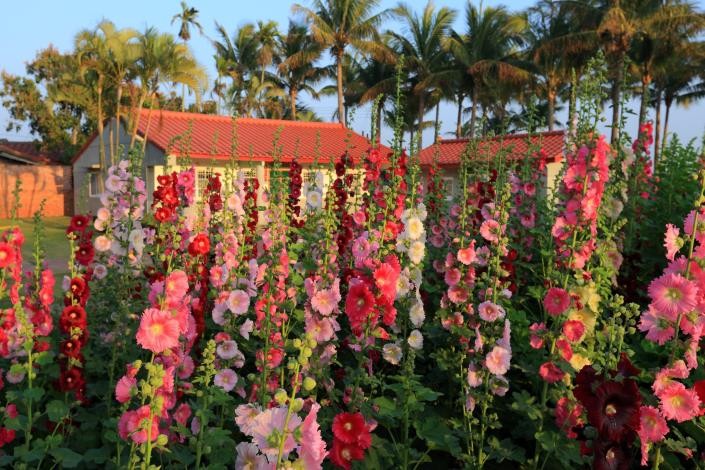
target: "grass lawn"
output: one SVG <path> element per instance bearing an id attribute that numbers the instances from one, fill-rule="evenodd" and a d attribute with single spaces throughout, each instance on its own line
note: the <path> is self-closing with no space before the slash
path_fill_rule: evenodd
<path id="1" fill-rule="evenodd" d="M 45 258 L 50 268 L 54 272 L 56 279 L 56 286 L 55 293 L 61 294 L 61 280 L 68 271 L 69 247 L 69 243 L 66 237 L 66 229 L 70 221 L 70 217 L 45 217 L 43 221 L 44 232 L 43 245 L 45 252 Z M 33 269 L 33 247 L 34 227 L 32 219 L 19 219 L 18 224 L 25 236 L 25 242 L 22 251 L 24 263 L 24 270 Z M 0 219 L 0 234 L 14 225 L 12 221 L 8 219 Z"/>

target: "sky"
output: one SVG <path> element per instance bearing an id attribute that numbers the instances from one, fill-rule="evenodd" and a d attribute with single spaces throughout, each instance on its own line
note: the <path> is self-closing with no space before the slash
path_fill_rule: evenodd
<path id="1" fill-rule="evenodd" d="M 0 69 L 13 74 L 25 74 L 25 62 L 32 60 L 37 52 L 51 44 L 63 51 L 71 50 L 74 37 L 80 29 L 93 28 L 104 18 L 114 22 L 118 28 L 129 27 L 142 31 L 149 26 L 154 26 L 160 31 L 178 33 L 178 22 L 170 25 L 173 15 L 181 11 L 179 0 L 122 0 L 118 1 L 72 0 L 3 1 L 3 13 L 0 17 Z M 270 19 L 278 22 L 281 30 L 285 30 L 291 15 L 292 0 L 189 0 L 187 4 L 199 10 L 199 21 L 204 29 L 204 36 L 194 32 L 189 43 L 197 60 L 207 69 L 210 84 L 216 77 L 212 47 L 209 38 L 216 39 L 215 22 L 222 24 L 231 34 L 244 23 Z M 669 127 L 683 140 L 700 139 L 705 131 L 705 100 L 694 106 L 672 110 Z M 441 136 L 450 137 L 455 128 L 456 106 L 445 102 L 441 107 Z M 316 101 L 303 99 L 323 120 L 331 120 L 336 107 L 335 96 Z M 5 109 L 0 106 L 0 138 L 28 140 L 33 137 L 25 128 L 19 133 L 6 131 L 9 117 Z M 466 0 L 435 0 L 436 6 L 448 6 L 458 11 L 455 27 L 462 30 Z M 371 113 L 369 107 L 362 107 L 355 112 L 352 126 L 355 130 L 368 132 Z M 492 6 L 502 4 L 513 10 L 521 10 L 534 3 L 529 0 L 484 0 L 483 5 Z M 636 119 L 632 117 L 627 123 L 627 131 L 634 135 L 636 130 Z M 390 8 L 397 5 L 398 0 L 381 0 L 381 8 Z M 420 10 L 427 2 L 410 0 L 408 4 Z M 432 141 L 432 129 L 423 134 L 425 145 Z M 399 30 L 399 25 L 390 22 L 384 27 Z M 638 112 L 638 102 L 632 102 L 627 105 Z M 390 129 L 383 132 L 384 141 L 391 137 Z M 705 0 L 698 0 L 699 7 L 705 10 Z M 300 0 L 301 5 L 310 6 L 309 0 Z M 426 119 L 433 119 L 433 113 L 429 112 Z M 207 94 L 204 99 L 212 99 Z"/>

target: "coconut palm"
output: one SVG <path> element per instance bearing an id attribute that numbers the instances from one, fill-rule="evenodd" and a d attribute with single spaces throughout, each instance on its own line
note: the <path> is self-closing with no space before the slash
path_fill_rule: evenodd
<path id="1" fill-rule="evenodd" d="M 273 21 L 258 21 L 255 33 L 255 38 L 257 42 L 258 49 L 256 54 L 257 58 L 256 60 L 260 70 L 260 82 L 264 82 L 266 69 L 271 66 L 276 56 L 276 50 L 278 46 L 280 36 L 277 23 Z"/>
<path id="2" fill-rule="evenodd" d="M 453 30 L 447 40 L 447 46 L 459 65 L 463 67 L 471 83 L 470 93 L 472 98 L 471 119 L 470 125 L 472 136 L 476 127 L 477 111 L 483 87 L 493 82 L 504 81 L 511 83 L 519 83 L 529 78 L 529 72 L 518 65 L 518 47 L 523 43 L 527 22 L 523 16 L 511 14 L 503 7 L 489 7 L 479 9 L 469 2 L 466 9 L 466 31 L 461 34 Z"/>
<path id="3" fill-rule="evenodd" d="M 278 46 L 279 64 L 277 70 L 280 84 L 287 91 L 290 108 L 290 118 L 296 121 L 297 111 L 297 98 L 301 92 L 308 92 L 313 98 L 318 98 L 318 93 L 312 86 L 322 79 L 326 72 L 324 68 L 315 66 L 323 51 L 322 47 L 311 36 L 306 25 L 290 21 L 286 35 L 280 36 Z"/>
<path id="4" fill-rule="evenodd" d="M 193 7 L 189 7 L 185 1 L 181 1 L 180 3 L 182 11 L 172 17 L 171 24 L 173 24 L 178 21 L 180 23 L 178 36 L 186 45 L 191 37 L 191 27 L 197 29 L 200 34 L 203 34 L 203 28 L 197 19 L 199 11 Z M 182 89 L 182 112 L 185 108 L 185 92 L 186 86 L 184 85 Z"/>
<path id="5" fill-rule="evenodd" d="M 387 51 L 380 46 L 378 39 L 378 29 L 383 19 L 389 14 L 388 9 L 375 14 L 374 10 L 379 6 L 379 0 L 313 0 L 313 9 L 297 4 L 293 5 L 293 11 L 302 14 L 310 23 L 313 38 L 324 47 L 328 47 L 335 61 L 336 71 L 338 110 L 338 120 L 343 123 L 344 116 L 343 75 L 344 56 L 348 45 L 365 54 L 378 55 Z"/>
<path id="6" fill-rule="evenodd" d="M 400 52 L 404 55 L 406 67 L 413 75 L 417 85 L 412 91 L 417 100 L 418 142 L 422 148 L 422 134 L 423 118 L 427 108 L 429 93 L 435 90 L 439 82 L 437 74 L 445 67 L 448 61 L 448 55 L 441 45 L 455 18 L 455 11 L 445 7 L 435 10 L 433 2 L 429 0 L 420 16 L 414 13 L 407 4 L 400 4 L 394 11 L 404 25 L 401 33 L 390 31 L 389 33 Z"/>
<path id="7" fill-rule="evenodd" d="M 228 77 L 231 81 L 230 87 L 225 93 L 227 107 L 232 111 L 245 115 L 250 115 L 249 106 L 243 96 L 249 87 L 248 83 L 258 68 L 258 43 L 255 37 L 255 26 L 249 23 L 242 26 L 236 31 L 231 39 L 224 27 L 216 22 L 216 30 L 220 37 L 220 41 L 214 41 L 216 68 L 220 77 Z"/>

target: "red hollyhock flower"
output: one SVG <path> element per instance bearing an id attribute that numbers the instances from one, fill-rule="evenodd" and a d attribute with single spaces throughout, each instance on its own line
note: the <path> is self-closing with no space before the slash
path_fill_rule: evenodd
<path id="1" fill-rule="evenodd" d="M 636 433 L 639 428 L 640 418 L 641 395 L 636 384 L 633 380 L 628 379 L 621 382 L 607 381 L 598 386 L 593 396 L 587 401 L 580 400 L 587 410 L 588 420 L 598 431 L 600 435 L 614 441 L 621 441 Z"/>
<path id="2" fill-rule="evenodd" d="M 554 383 L 560 381 L 564 377 L 565 373 L 554 363 L 549 361 L 541 365 L 539 369 L 539 374 L 543 380 L 549 383 Z"/>
<path id="3" fill-rule="evenodd" d="M 86 290 L 87 285 L 85 280 L 81 277 L 73 277 L 70 282 L 69 290 L 76 299 L 80 299 L 83 295 Z"/>
<path id="4" fill-rule="evenodd" d="M 208 236 L 202 233 L 196 236 L 190 243 L 188 247 L 189 253 L 193 256 L 203 255 L 208 253 L 210 249 L 210 242 Z"/>
<path id="5" fill-rule="evenodd" d="M 60 346 L 60 352 L 68 357 L 77 358 L 81 351 L 81 346 L 80 342 L 72 339 L 69 339 L 62 342 Z"/>
<path id="6" fill-rule="evenodd" d="M 347 470 L 351 469 L 351 461 L 362 460 L 364 457 L 364 450 L 357 445 L 345 443 L 335 438 L 331 450 L 330 457 L 333 464 L 340 468 Z"/>
<path id="7" fill-rule="evenodd" d="M 693 388 L 697 394 L 701 402 L 701 403 L 705 403 L 705 380 L 695 381 Z"/>
<path id="8" fill-rule="evenodd" d="M 67 229 L 67 233 L 74 233 L 83 232 L 88 226 L 90 221 L 88 217 L 84 215 L 74 215 L 71 219 L 69 225 Z"/>
<path id="9" fill-rule="evenodd" d="M 398 271 L 388 263 L 383 263 L 375 270 L 373 275 L 376 285 L 383 296 L 392 302 L 396 296 L 397 288 L 397 283 L 399 275 Z"/>
<path id="10" fill-rule="evenodd" d="M 335 416 L 333 421 L 332 428 L 335 438 L 343 443 L 359 445 L 362 449 L 369 439 L 369 431 L 362 413 L 347 413 L 343 412 Z"/>
<path id="11" fill-rule="evenodd" d="M 0 269 L 7 267 L 11 265 L 15 262 L 15 251 L 13 247 L 8 243 L 4 242 L 0 242 Z"/>
<path id="12" fill-rule="evenodd" d="M 6 444 L 10 443 L 14 440 L 16 435 L 16 431 L 14 430 L 3 427 L 1 427 L 0 430 L 0 447 L 2 447 Z"/>
<path id="13" fill-rule="evenodd" d="M 71 367 L 73 368 L 62 370 L 61 372 L 59 380 L 60 389 L 64 391 L 77 390 L 86 385 L 81 372 L 81 369 L 75 367 Z"/>
<path id="14" fill-rule="evenodd" d="M 160 222 L 164 222 L 169 220 L 171 219 L 173 214 L 171 210 L 169 208 L 162 206 L 157 209 L 154 214 L 155 219 Z"/>
<path id="15" fill-rule="evenodd" d="M 567 310 L 571 301 L 569 293 L 563 289 L 555 287 L 549 289 L 544 298 L 543 304 L 547 312 L 548 313 L 553 316 L 558 316 Z"/>
<path id="16" fill-rule="evenodd" d="M 79 328 L 83 330 L 86 328 L 87 322 L 87 318 L 85 310 L 80 305 L 72 305 L 64 308 L 59 319 L 60 328 L 65 333 L 69 333 L 72 327 Z"/>
<path id="17" fill-rule="evenodd" d="M 87 242 L 80 244 L 75 253 L 76 260 L 80 265 L 86 266 L 92 262 L 94 257 L 94 250 L 93 246 L 90 242 Z"/>
<path id="18" fill-rule="evenodd" d="M 375 298 L 364 281 L 357 279 L 352 279 L 346 300 L 345 311 L 353 328 L 360 328 L 375 306 Z"/>

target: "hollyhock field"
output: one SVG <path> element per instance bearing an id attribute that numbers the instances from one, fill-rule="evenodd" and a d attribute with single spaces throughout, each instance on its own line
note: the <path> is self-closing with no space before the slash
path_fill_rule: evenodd
<path id="1" fill-rule="evenodd" d="M 324 188 L 319 177 L 305 183 L 298 163 L 274 161 L 288 176 L 267 183 L 243 178 L 234 161 L 224 174 L 212 174 L 202 195 L 197 198 L 194 169 L 186 154 L 163 176 L 149 199 L 136 154 L 108 169 L 98 213 L 74 215 L 65 233 L 71 254 L 66 276 L 45 269 L 41 212 L 35 218 L 36 231 L 25 234 L 13 226 L 0 235 L 0 398 L 0 466 L 20 468 L 226 468 L 247 469 L 396 468 L 607 468 L 702 468 L 705 448 L 705 380 L 699 352 L 705 324 L 705 179 L 698 151 L 674 139 L 653 169 L 651 123 L 646 123 L 632 142 L 626 135 L 612 147 L 585 119 L 567 135 L 562 169 L 553 182 L 547 178 L 544 151 L 536 144 L 519 160 L 480 154 L 471 142 L 460 167 L 461 192 L 449 201 L 438 166 L 424 168 L 396 142 L 390 155 L 373 145 L 360 162 L 342 154 L 331 167 L 332 181 Z"/>

